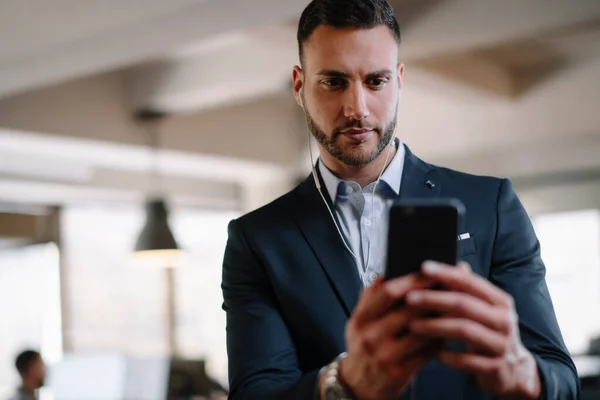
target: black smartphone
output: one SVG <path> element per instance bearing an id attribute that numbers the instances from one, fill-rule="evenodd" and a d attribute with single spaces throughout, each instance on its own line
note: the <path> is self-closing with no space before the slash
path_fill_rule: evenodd
<path id="1" fill-rule="evenodd" d="M 424 261 L 431 260 L 451 265 L 457 265 L 457 248 L 459 229 L 464 213 L 464 206 L 459 200 L 451 198 L 440 198 L 438 199 L 413 199 L 395 201 L 390 207 L 389 212 L 386 259 L 384 279 L 391 279 L 420 271 Z"/>

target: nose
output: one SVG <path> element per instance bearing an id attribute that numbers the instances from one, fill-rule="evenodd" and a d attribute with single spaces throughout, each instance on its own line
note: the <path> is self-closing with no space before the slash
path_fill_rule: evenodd
<path id="1" fill-rule="evenodd" d="M 362 85 L 352 85 L 346 92 L 344 108 L 344 116 L 349 119 L 358 120 L 362 120 L 369 116 L 369 110 L 368 112 L 365 96 L 365 91 Z"/>

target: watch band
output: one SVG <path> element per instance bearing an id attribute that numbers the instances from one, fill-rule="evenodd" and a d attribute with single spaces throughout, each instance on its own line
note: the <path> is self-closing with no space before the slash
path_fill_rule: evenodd
<path id="1" fill-rule="evenodd" d="M 325 377 L 325 400 L 353 400 L 353 397 L 350 392 L 340 379 L 339 372 L 340 361 L 348 355 L 344 352 L 334 359 L 335 360 L 326 366 L 324 371 Z"/>

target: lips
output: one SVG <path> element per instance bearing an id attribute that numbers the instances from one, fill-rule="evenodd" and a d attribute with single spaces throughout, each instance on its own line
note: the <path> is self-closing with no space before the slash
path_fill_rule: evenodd
<path id="1" fill-rule="evenodd" d="M 366 141 L 373 133 L 374 132 L 373 130 L 365 129 L 347 129 L 343 131 L 342 130 L 341 134 L 353 141 L 360 142 Z"/>

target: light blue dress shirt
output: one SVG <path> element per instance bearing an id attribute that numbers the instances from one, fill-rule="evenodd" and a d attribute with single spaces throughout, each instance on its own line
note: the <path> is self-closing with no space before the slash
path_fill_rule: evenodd
<path id="1" fill-rule="evenodd" d="M 394 144 L 397 150 L 392 160 L 382 175 L 373 196 L 374 182 L 361 189 L 358 183 L 351 181 L 343 181 L 333 174 L 322 162 L 317 163 L 320 173 L 331 199 L 333 206 L 333 210 L 339 222 L 339 227 L 346 242 L 356 256 L 356 260 L 358 271 L 364 286 L 369 286 L 384 272 L 387 235 L 387 219 L 390 201 L 399 195 L 405 155 L 405 148 L 397 138 Z M 369 238 L 372 243 L 369 248 Z M 367 257 L 369 261 L 367 266 Z"/>

